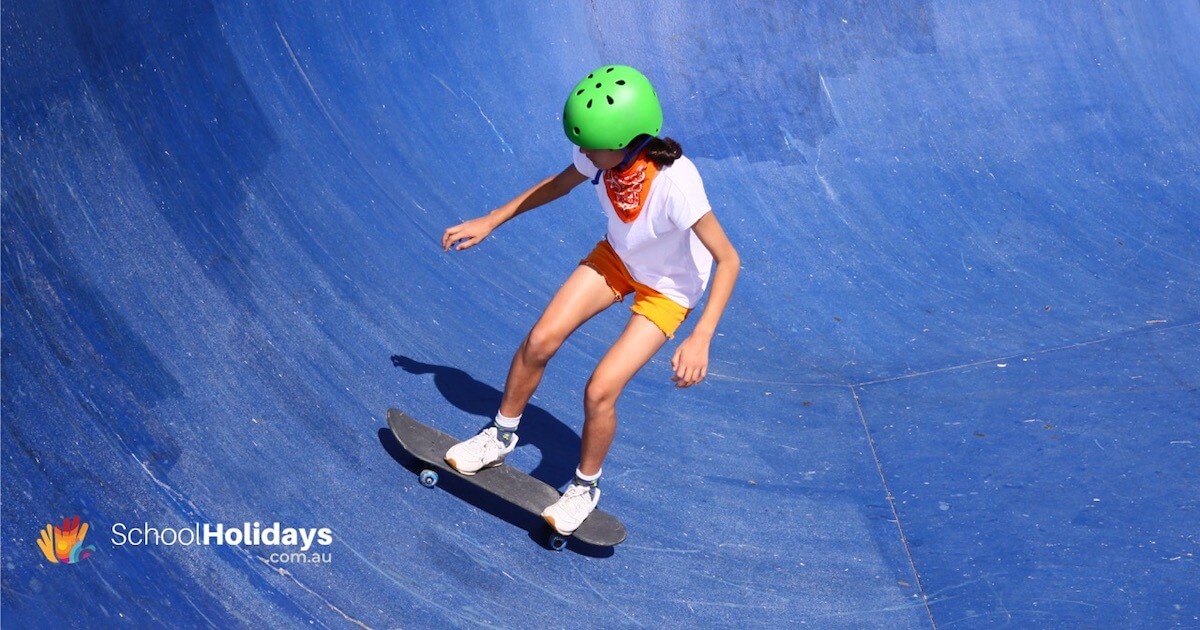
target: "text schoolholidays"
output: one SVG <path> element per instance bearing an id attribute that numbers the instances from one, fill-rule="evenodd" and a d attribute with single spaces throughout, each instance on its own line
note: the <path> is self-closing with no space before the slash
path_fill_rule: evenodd
<path id="1" fill-rule="evenodd" d="M 247 523 L 237 526 L 228 526 L 224 524 L 198 523 L 186 528 L 154 527 L 147 523 L 140 527 L 117 523 L 112 526 L 112 544 L 119 546 L 161 545 L 165 546 L 220 545 L 271 546 L 300 547 L 301 551 L 307 552 L 314 544 L 325 546 L 331 545 L 333 541 L 332 530 L 328 528 L 306 528 L 284 527 L 277 521 L 263 528 L 259 522 Z"/>

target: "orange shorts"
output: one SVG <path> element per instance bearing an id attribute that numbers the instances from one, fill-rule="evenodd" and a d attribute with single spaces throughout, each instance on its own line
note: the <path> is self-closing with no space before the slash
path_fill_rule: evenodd
<path id="1" fill-rule="evenodd" d="M 626 267 L 607 240 L 601 240 L 587 257 L 579 262 L 583 265 L 587 265 L 602 275 L 614 293 L 616 301 L 623 301 L 624 297 L 631 293 L 635 295 L 630 311 L 643 316 L 653 323 L 670 339 L 691 311 L 656 290 L 633 279 Z"/>

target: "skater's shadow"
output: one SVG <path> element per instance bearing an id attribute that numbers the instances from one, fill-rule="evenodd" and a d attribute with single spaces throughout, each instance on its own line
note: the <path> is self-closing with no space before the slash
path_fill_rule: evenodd
<path id="1" fill-rule="evenodd" d="M 560 488 L 573 478 L 581 447 L 581 440 L 574 430 L 541 408 L 531 404 L 526 407 L 522 417 L 518 447 L 536 446 L 541 454 L 541 460 L 529 474 L 554 488 Z M 435 385 L 448 402 L 464 412 L 482 417 L 486 426 L 491 423 L 499 407 L 503 393 L 491 386 L 475 379 L 463 370 L 446 366 L 423 363 L 401 355 L 391 356 L 393 365 L 415 375 L 432 374 Z"/>

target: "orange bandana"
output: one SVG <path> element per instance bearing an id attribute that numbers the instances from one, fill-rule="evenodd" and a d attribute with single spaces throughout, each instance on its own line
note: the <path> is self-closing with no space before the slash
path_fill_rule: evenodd
<path id="1" fill-rule="evenodd" d="M 650 186 L 658 171 L 657 166 L 643 154 L 633 161 L 624 171 L 617 173 L 611 170 L 605 171 L 603 179 L 608 197 L 619 218 L 625 223 L 632 223 L 640 214 L 650 190 Z"/>

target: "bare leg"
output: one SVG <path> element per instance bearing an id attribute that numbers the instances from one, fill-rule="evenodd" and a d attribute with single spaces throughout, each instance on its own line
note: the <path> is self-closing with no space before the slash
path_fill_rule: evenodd
<path id="1" fill-rule="evenodd" d="M 618 398 L 626 385 L 666 342 L 667 337 L 658 327 L 643 316 L 634 314 L 631 318 L 624 331 L 597 366 L 587 384 L 584 403 L 585 416 L 579 472 L 586 475 L 593 475 L 599 472 L 615 435 L 617 423 L 615 407 Z"/>
<path id="2" fill-rule="evenodd" d="M 589 319 L 613 304 L 618 299 L 612 289 L 597 271 L 585 265 L 580 265 L 563 284 L 514 355 L 500 406 L 500 414 L 514 418 L 521 414 L 541 381 L 546 365 L 569 335 Z"/>

